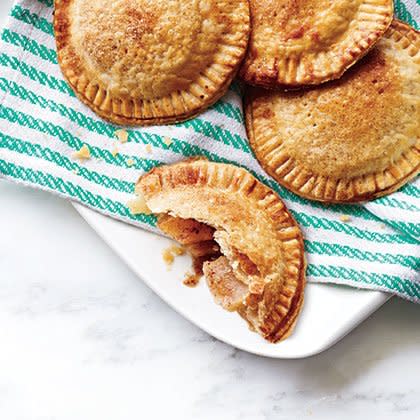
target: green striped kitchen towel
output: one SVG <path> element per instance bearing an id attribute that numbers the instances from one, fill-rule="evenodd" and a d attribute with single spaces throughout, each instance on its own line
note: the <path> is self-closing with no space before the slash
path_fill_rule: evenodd
<path id="1" fill-rule="evenodd" d="M 135 182 L 142 172 L 162 163 L 178 160 L 186 156 L 203 155 L 212 160 L 239 164 L 248 168 L 261 180 L 278 192 L 285 201 L 304 231 L 309 281 L 337 283 L 391 292 L 420 303 L 420 226 L 419 219 L 420 197 L 420 181 L 414 181 L 399 192 L 365 205 L 324 205 L 307 201 L 280 187 L 262 171 L 251 153 L 246 136 L 239 88 L 234 84 L 223 99 L 196 119 L 172 126 L 128 129 L 129 137 L 126 143 L 120 145 L 115 136 L 116 127 L 103 121 L 78 101 L 62 77 L 57 61 L 52 24 L 53 0 L 21 0 L 12 8 L 8 25 L 1 34 L 0 55 L 0 176 L 30 186 L 43 189 L 82 203 L 104 214 L 150 230 L 154 230 L 155 222 L 154 216 L 132 215 L 126 205 L 132 197 Z M 397 15 L 415 27 L 420 20 L 420 0 L 396 2 Z M 83 162 L 73 159 L 71 155 L 85 144 L 89 146 L 93 158 Z M 343 215 L 350 215 L 350 222 L 345 223 L 339 219 Z M 116 144 L 119 150 L 118 154 L 113 153 Z"/>

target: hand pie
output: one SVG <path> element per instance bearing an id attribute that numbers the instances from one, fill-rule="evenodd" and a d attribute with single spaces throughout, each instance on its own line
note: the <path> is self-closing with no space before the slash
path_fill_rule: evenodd
<path id="1" fill-rule="evenodd" d="M 251 146 L 257 158 L 268 173 L 284 186 L 297 194 L 310 199 L 331 202 L 355 202 L 382 196 L 393 192 L 418 174 L 420 167 L 420 33 L 401 22 L 395 20 L 390 28 L 374 49 L 339 80 L 317 87 L 297 92 L 270 92 L 255 88 L 248 91 L 246 101 L 246 123 Z"/>
<path id="2" fill-rule="evenodd" d="M 227 310 L 236 311 L 249 322 L 250 327 L 272 342 L 276 342 L 287 337 L 292 331 L 302 306 L 305 281 L 305 268 L 302 233 L 278 196 L 245 170 L 232 165 L 215 163 L 200 159 L 158 167 L 141 177 L 135 191 L 143 196 L 148 207 L 159 215 L 159 225 L 163 231 L 192 250 L 194 256 L 200 255 L 205 277 L 215 300 Z"/>
<path id="3" fill-rule="evenodd" d="M 249 6 L 247 0 L 88 0 L 55 0 L 55 11 L 54 24 L 59 62 L 64 75 L 80 99 L 102 117 L 118 124 L 152 125 L 183 121 L 200 113 L 223 95 L 235 74 L 247 47 L 249 27 Z"/>
<path id="4" fill-rule="evenodd" d="M 384 33 L 391 23 L 393 14 L 393 0 L 385 0 L 250 0 L 251 12 L 251 32 L 248 53 L 240 71 L 241 77 L 249 84 L 271 88 L 280 86 L 291 87 L 316 84 L 338 78 L 373 46 Z"/>

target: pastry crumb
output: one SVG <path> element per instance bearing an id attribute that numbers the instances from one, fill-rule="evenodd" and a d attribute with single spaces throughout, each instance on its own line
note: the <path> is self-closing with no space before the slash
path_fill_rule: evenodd
<path id="1" fill-rule="evenodd" d="M 384 224 L 380 224 L 380 229 L 385 229 L 386 227 L 386 225 Z"/>
<path id="2" fill-rule="evenodd" d="M 90 151 L 89 147 L 85 144 L 79 149 L 79 150 L 73 153 L 73 158 L 83 160 L 87 160 L 91 158 Z"/>
<path id="3" fill-rule="evenodd" d="M 147 144 L 146 147 L 146 151 L 149 155 L 152 151 L 152 146 L 149 144 Z"/>
<path id="4" fill-rule="evenodd" d="M 126 130 L 122 129 L 118 129 L 120 130 L 116 130 L 114 133 L 118 139 L 121 143 L 126 143 L 128 140 L 129 133 Z"/>
<path id="5" fill-rule="evenodd" d="M 177 256 L 185 255 L 186 251 L 184 247 L 176 245 L 175 245 L 171 248 L 173 253 Z"/>
<path id="6" fill-rule="evenodd" d="M 185 248 L 182 247 L 177 245 L 171 245 L 171 246 L 162 251 L 162 257 L 169 271 L 174 261 L 176 256 L 180 256 L 185 254 Z"/>
<path id="7" fill-rule="evenodd" d="M 200 275 L 196 274 L 187 273 L 185 279 L 183 280 L 183 284 L 188 287 L 196 287 L 199 283 L 200 279 Z"/>
<path id="8" fill-rule="evenodd" d="M 74 169 L 72 170 L 73 174 L 78 175 L 79 173 L 79 169 Z"/>
<path id="9" fill-rule="evenodd" d="M 126 164 L 130 167 L 134 165 L 134 160 L 130 158 L 126 160 Z"/>
<path id="10" fill-rule="evenodd" d="M 342 215 L 339 217 L 340 221 L 347 223 L 345 222 L 349 222 L 351 221 L 351 217 L 348 215 Z"/>
<path id="11" fill-rule="evenodd" d="M 173 142 L 173 140 L 172 139 L 168 137 L 164 137 L 164 144 L 169 147 Z"/>
<path id="12" fill-rule="evenodd" d="M 114 146 L 111 152 L 112 156 L 115 157 L 116 157 L 119 152 L 117 147 L 115 146 Z"/>
<path id="13" fill-rule="evenodd" d="M 142 195 L 138 195 L 133 199 L 129 201 L 128 201 L 127 205 L 130 211 L 133 215 L 142 214 L 150 215 L 152 212 L 149 207 L 148 207 L 144 198 Z"/>

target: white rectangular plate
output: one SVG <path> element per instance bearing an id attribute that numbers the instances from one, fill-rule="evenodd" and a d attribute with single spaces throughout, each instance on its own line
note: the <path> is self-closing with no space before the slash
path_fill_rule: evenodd
<path id="1" fill-rule="evenodd" d="M 255 354 L 277 358 L 300 358 L 317 354 L 333 345 L 388 300 L 389 295 L 381 292 L 359 290 L 343 286 L 319 284 L 307 284 L 304 307 L 293 335 L 286 340 L 277 344 L 272 344 L 265 341 L 257 334 L 249 330 L 246 323 L 239 315 L 225 311 L 215 303 L 204 281 L 194 288 L 189 288 L 181 284 L 185 274 L 191 267 L 191 259 L 186 256 L 177 258 L 170 272 L 162 259 L 162 251 L 172 243 L 170 240 L 102 215 L 79 204 L 73 204 L 79 213 L 149 287 L 180 314 L 211 335 L 235 347 Z"/>

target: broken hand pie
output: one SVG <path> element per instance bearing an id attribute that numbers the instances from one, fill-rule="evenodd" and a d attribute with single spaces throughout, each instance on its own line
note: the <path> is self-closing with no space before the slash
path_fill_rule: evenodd
<path id="1" fill-rule="evenodd" d="M 58 53 L 58 60 L 64 75 L 80 99 L 102 117 L 115 123 L 146 125 L 179 122 L 195 116 L 220 98 L 227 89 L 246 51 L 249 29 L 249 6 L 246 0 L 55 0 L 54 26 Z"/>
<path id="2" fill-rule="evenodd" d="M 228 310 L 237 312 L 248 321 L 250 327 L 272 342 L 276 342 L 287 337 L 292 331 L 302 306 L 305 281 L 305 267 L 302 235 L 298 226 L 279 197 L 245 170 L 232 165 L 215 163 L 202 159 L 197 159 L 159 167 L 142 176 L 136 185 L 136 192 L 141 195 L 152 212 L 158 214 L 158 224 L 163 231 L 186 246 L 195 257 L 200 257 L 204 264 L 202 268 L 209 287 L 216 301 Z"/>
<path id="3" fill-rule="evenodd" d="M 246 98 L 246 124 L 251 146 L 257 158 L 266 171 L 281 184 L 297 194 L 310 199 L 329 202 L 355 202 L 382 196 L 393 192 L 418 174 L 420 169 L 420 33 L 401 22 L 395 20 L 385 35 L 368 55 L 346 72 L 340 80 L 297 92 L 274 92 L 256 88 L 249 89 Z"/>
<path id="4" fill-rule="evenodd" d="M 289 87 L 316 84 L 338 78 L 370 49 L 384 33 L 392 21 L 393 11 L 393 0 L 250 0 L 252 27 L 247 55 L 239 73 L 244 81 L 250 84 L 272 88 L 280 86 Z"/>

